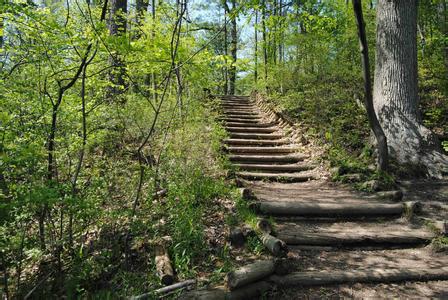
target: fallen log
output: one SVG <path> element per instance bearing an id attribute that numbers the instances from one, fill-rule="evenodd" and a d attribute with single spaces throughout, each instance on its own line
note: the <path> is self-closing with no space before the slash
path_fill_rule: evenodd
<path id="1" fill-rule="evenodd" d="M 260 238 L 260 239 L 263 244 L 271 253 L 273 255 L 277 257 L 285 257 L 289 251 L 285 242 L 267 233 L 261 233 Z"/>
<path id="2" fill-rule="evenodd" d="M 264 246 L 271 252 L 271 254 L 277 257 L 284 257 L 288 254 L 288 249 L 286 243 L 279 239 L 271 235 L 272 231 L 272 227 L 270 223 L 265 219 L 260 219 L 257 223 L 257 228 L 256 232 Z"/>
<path id="3" fill-rule="evenodd" d="M 274 260 L 262 260 L 244 266 L 234 271 L 228 272 L 225 279 L 227 287 L 231 290 L 244 286 L 262 279 L 271 275 L 275 272 L 275 264 Z"/>
<path id="4" fill-rule="evenodd" d="M 380 282 L 385 283 L 390 282 L 411 281 L 444 280 L 448 280 L 448 267 L 439 267 L 435 268 L 401 269 L 372 268 L 364 270 L 338 271 L 320 271 L 298 272 L 284 276 L 272 275 L 268 280 L 280 287 L 303 286 L 316 286 L 338 284 L 353 283 Z"/>
<path id="5" fill-rule="evenodd" d="M 416 230 L 411 232 L 373 232 L 368 234 L 346 233 L 341 231 L 325 232 L 283 232 L 279 233 L 278 237 L 287 243 L 293 245 L 331 246 L 335 245 L 339 247 L 345 246 L 385 244 L 392 245 L 402 245 L 425 244 L 429 243 L 434 236 L 432 233 L 420 230 Z"/>
<path id="6" fill-rule="evenodd" d="M 188 280 L 181 282 L 176 283 L 156 290 L 153 292 L 157 295 L 165 294 L 176 290 L 188 287 L 195 284 L 196 282 L 196 280 L 190 279 L 192 280 Z"/>
<path id="7" fill-rule="evenodd" d="M 132 300 L 140 300 L 153 299 L 158 296 L 161 297 L 178 290 L 187 288 L 195 284 L 197 280 L 187 280 L 182 282 L 181 282 L 170 285 L 141 295 L 136 296 L 129 298 Z"/>
<path id="8" fill-rule="evenodd" d="M 174 281 L 174 273 L 166 246 L 166 244 L 162 243 L 161 244 L 155 245 L 155 261 L 157 274 L 161 281 L 163 285 L 171 285 Z"/>
<path id="9" fill-rule="evenodd" d="M 320 203 L 284 201 L 263 201 L 251 203 L 249 206 L 257 212 L 268 215 L 281 216 L 343 216 L 347 217 L 352 216 L 361 216 L 365 217 L 370 216 L 378 216 L 399 215 L 408 212 L 413 213 L 418 209 L 418 204 L 414 202 L 396 203 L 387 204 L 381 203 Z"/>

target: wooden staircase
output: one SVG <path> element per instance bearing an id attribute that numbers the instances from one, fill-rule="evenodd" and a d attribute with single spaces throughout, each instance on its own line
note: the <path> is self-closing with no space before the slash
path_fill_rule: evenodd
<path id="1" fill-rule="evenodd" d="M 219 98 L 223 109 L 222 119 L 230 137 L 223 141 L 230 160 L 237 169 L 236 176 L 243 186 L 251 191 L 251 207 L 262 217 L 268 217 L 275 220 L 272 234 L 287 244 L 294 271 L 282 279 L 277 277 L 261 279 L 270 284 L 260 286 L 290 288 L 296 286 L 328 285 L 335 284 L 363 282 L 379 282 L 433 280 L 448 279 L 448 260 L 446 255 L 435 255 L 425 248 L 437 234 L 418 222 L 410 222 L 405 216 L 411 210 L 419 207 L 415 203 L 411 203 L 383 200 L 351 191 L 320 178 L 319 171 L 306 155 L 300 152 L 300 147 L 285 132 L 277 121 L 268 117 L 252 100 L 244 96 L 224 96 Z M 327 264 L 318 258 L 323 256 L 330 257 Z M 303 263 L 303 259 L 314 262 L 310 264 Z"/>

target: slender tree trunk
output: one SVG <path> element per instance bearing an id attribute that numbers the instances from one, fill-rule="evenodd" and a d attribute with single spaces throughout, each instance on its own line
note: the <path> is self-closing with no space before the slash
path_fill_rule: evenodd
<path id="1" fill-rule="evenodd" d="M 378 161 L 377 166 L 380 171 L 386 171 L 388 166 L 388 155 L 387 140 L 376 115 L 373 104 L 372 88 L 371 83 L 370 68 L 368 46 L 365 29 L 365 25 L 363 17 L 361 0 L 353 0 L 353 6 L 357 23 L 363 71 L 365 95 L 365 105 L 370 126 L 376 138 L 378 154 Z"/>
<path id="2" fill-rule="evenodd" d="M 153 99 L 155 103 L 156 103 L 158 99 L 157 84 L 157 77 L 155 72 L 151 72 L 151 78 L 153 94 Z M 155 26 L 156 20 L 156 0 L 151 0 L 151 13 L 153 24 L 153 26 Z M 151 39 L 154 40 L 155 36 L 155 28 L 153 28 L 151 35 Z"/>
<path id="3" fill-rule="evenodd" d="M 123 36 L 126 32 L 126 28 L 127 24 L 126 20 L 127 6 L 127 0 L 110 0 L 109 34 L 112 36 Z M 108 95 L 109 100 L 113 100 L 114 97 L 122 93 L 125 86 L 124 74 L 125 72 L 125 67 L 121 57 L 119 53 L 112 53 L 110 59 L 110 63 L 113 68 L 112 69 L 109 75 L 110 82 L 112 86 L 109 88 Z"/>
<path id="4" fill-rule="evenodd" d="M 447 0 L 443 0 L 442 3 L 442 15 L 441 20 L 442 28 L 442 32 L 445 37 L 444 43 L 444 47 L 443 51 L 444 51 L 445 71 L 445 78 L 448 78 L 448 42 L 447 38 L 448 34 L 448 19 Z"/>
<path id="5" fill-rule="evenodd" d="M 258 78 L 258 28 L 257 30 L 258 24 L 258 11 L 259 10 L 255 9 L 255 16 L 254 35 L 255 42 L 254 45 L 254 79 L 256 85 Z"/>
<path id="6" fill-rule="evenodd" d="M 283 8 L 283 1 L 281 0 L 279 0 L 279 33 L 278 52 L 278 57 L 280 65 L 282 63 L 284 59 L 283 52 L 283 42 L 284 37 L 283 28 L 283 21 L 284 23 L 283 16 L 284 13 Z"/>
<path id="7" fill-rule="evenodd" d="M 277 46 L 278 26 L 278 4 L 277 0 L 273 0 L 273 27 L 271 30 L 271 37 L 270 42 L 271 40 L 272 44 L 270 48 L 272 57 L 272 59 L 274 66 L 277 65 Z"/>
<path id="8" fill-rule="evenodd" d="M 3 7 L 0 7 L 0 49 L 4 48 L 3 47 L 4 39 L 4 17 L 3 15 L 4 11 Z"/>
<path id="9" fill-rule="evenodd" d="M 386 135 L 391 155 L 402 165 L 413 166 L 413 170 L 423 172 L 434 177 L 440 177 L 443 172 L 448 172 L 448 158 L 442 154 L 440 144 L 435 135 L 421 124 L 421 119 L 418 108 L 419 101 L 418 94 L 417 67 L 417 0 L 379 0 L 377 8 L 377 36 L 375 77 L 373 98 L 375 108 L 381 125 Z"/>
<path id="10" fill-rule="evenodd" d="M 137 23 L 141 25 L 143 20 L 142 18 L 147 11 L 149 4 L 149 0 L 136 0 L 136 5 L 137 19 Z"/>
<path id="11" fill-rule="evenodd" d="M 227 21 L 227 6 L 225 3 L 224 10 L 224 53 L 225 57 L 224 76 L 224 85 L 223 90 L 224 88 L 224 94 L 227 95 L 228 93 L 228 69 L 227 65 L 228 47 L 228 40 Z"/>
<path id="12" fill-rule="evenodd" d="M 230 47 L 232 59 L 232 64 L 229 71 L 229 92 L 230 96 L 235 94 L 236 76 L 236 72 L 237 50 L 237 25 L 236 4 L 236 0 L 232 0 L 232 4 L 231 29 L 231 45 Z"/>
<path id="13" fill-rule="evenodd" d="M 267 45 L 266 26 L 266 0 L 262 0 L 262 24 L 263 52 L 264 74 L 265 88 L 267 92 L 268 69 L 268 60 Z"/>

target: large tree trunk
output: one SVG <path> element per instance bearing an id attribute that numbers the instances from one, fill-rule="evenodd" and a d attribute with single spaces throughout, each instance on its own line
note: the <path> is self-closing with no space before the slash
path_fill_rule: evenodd
<path id="1" fill-rule="evenodd" d="M 403 165 L 415 167 L 433 177 L 440 177 L 443 171 L 448 171 L 448 158 L 442 154 L 439 142 L 434 134 L 422 125 L 418 107 L 417 60 L 417 0 L 379 0 L 377 10 L 377 31 L 376 62 L 374 88 L 374 106 L 380 122 L 386 135 L 391 156 Z"/>

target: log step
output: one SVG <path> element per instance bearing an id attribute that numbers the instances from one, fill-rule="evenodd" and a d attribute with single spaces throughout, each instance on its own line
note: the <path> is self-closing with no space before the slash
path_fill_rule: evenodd
<path id="1" fill-rule="evenodd" d="M 252 104 L 246 103 L 241 103 L 238 102 L 234 103 L 230 103 L 232 104 L 226 103 L 221 103 L 221 107 L 239 107 L 248 108 L 252 109 L 257 107 L 257 106 Z"/>
<path id="2" fill-rule="evenodd" d="M 225 143 L 229 145 L 249 145 L 270 146 L 276 146 L 289 144 L 289 141 L 284 139 L 280 140 L 268 140 L 248 139 L 234 139 L 230 138 L 232 139 L 225 139 L 224 142 Z"/>
<path id="3" fill-rule="evenodd" d="M 309 164 L 293 164 L 279 165 L 257 164 L 248 164 L 236 163 L 235 166 L 242 170 L 251 171 L 261 171 L 282 172 L 298 172 L 303 171 L 310 170 L 314 168 L 315 167 Z"/>
<path id="4" fill-rule="evenodd" d="M 448 267 L 425 267 L 423 268 L 373 268 L 353 270 L 310 271 L 304 272 L 296 272 L 283 276 L 273 275 L 267 280 L 275 284 L 280 287 L 313 286 L 358 283 L 388 283 L 393 282 L 416 281 L 448 280 Z"/>
<path id="5" fill-rule="evenodd" d="M 284 135 L 280 134 L 255 134 L 235 133 L 231 133 L 230 136 L 231 138 L 248 139 L 261 139 L 268 140 L 280 139 L 284 137 Z"/>
<path id="6" fill-rule="evenodd" d="M 237 101 L 221 101 L 221 106 L 228 105 L 226 106 L 241 105 L 255 107 L 256 107 L 253 103 L 245 101 L 241 102 Z"/>
<path id="7" fill-rule="evenodd" d="M 232 153 L 275 153 L 279 154 L 288 153 L 293 153 L 298 151 L 298 149 L 293 147 L 238 147 L 231 146 L 227 147 L 227 150 Z"/>
<path id="8" fill-rule="evenodd" d="M 257 163 L 269 162 L 274 163 L 292 163 L 299 162 L 309 157 L 306 155 L 296 154 L 294 155 L 283 155 L 279 156 L 271 155 L 229 155 L 228 158 L 229 156 L 230 161 L 234 162 Z"/>
<path id="9" fill-rule="evenodd" d="M 247 115 L 251 116 L 256 115 L 258 116 L 260 113 L 256 111 L 250 110 L 238 110 L 232 109 L 234 110 L 224 110 L 224 113 L 227 115 Z"/>
<path id="10" fill-rule="evenodd" d="M 229 127 L 249 127 L 247 126 L 254 128 L 254 127 L 258 128 L 262 128 L 271 127 L 277 125 L 277 123 L 261 123 L 261 120 L 257 119 L 253 119 L 249 120 L 245 119 L 238 119 L 224 118 L 223 121 L 226 121 L 225 125 Z"/>
<path id="11" fill-rule="evenodd" d="M 241 111 L 246 112 L 246 111 L 255 112 L 259 112 L 256 108 L 252 106 L 240 105 L 221 105 L 221 107 L 224 111 L 233 110 Z"/>
<path id="12" fill-rule="evenodd" d="M 253 101 L 248 98 L 221 98 L 221 101 L 224 102 L 248 102 L 253 103 Z"/>
<path id="13" fill-rule="evenodd" d="M 225 124 L 234 123 L 245 123 L 247 127 L 247 123 L 248 124 L 252 126 L 257 124 L 262 120 L 258 119 L 250 119 L 232 118 L 227 118 L 225 117 L 221 119 L 223 121 L 227 123 Z"/>
<path id="14" fill-rule="evenodd" d="M 386 245 L 411 245 L 426 244 L 430 242 L 436 235 L 423 227 L 410 228 L 409 226 L 388 222 L 382 223 L 364 223 L 346 222 L 324 223 L 317 223 L 311 224 L 304 222 L 302 223 L 282 223 L 276 226 L 276 237 L 288 244 L 293 245 L 333 246 L 346 246 L 373 245 L 377 244 Z"/>
<path id="15" fill-rule="evenodd" d="M 257 119 L 257 120 L 261 119 L 261 116 L 259 115 L 252 115 L 236 114 L 230 114 L 226 115 L 227 118 L 236 119 Z"/>
<path id="16" fill-rule="evenodd" d="M 257 127 L 253 126 L 249 127 L 234 127 L 227 124 L 226 129 L 231 132 L 250 133 L 273 133 L 279 130 L 277 129 L 279 128 L 271 127 Z"/>
<path id="17" fill-rule="evenodd" d="M 406 210 L 406 205 L 401 203 L 394 203 L 390 204 L 384 203 L 372 203 L 359 201 L 358 203 L 323 203 L 318 201 L 308 202 L 297 202 L 292 200 L 290 201 L 265 201 L 257 202 L 255 207 L 260 213 L 277 216 L 295 216 L 318 217 L 360 217 L 383 216 L 395 216 L 403 214 Z"/>
<path id="18" fill-rule="evenodd" d="M 318 179 L 317 175 L 313 173 L 304 173 L 306 172 L 298 173 L 279 173 L 257 172 L 243 171 L 241 172 L 236 172 L 237 176 L 244 179 L 257 180 L 270 180 L 282 182 L 303 182 L 311 180 Z"/>

